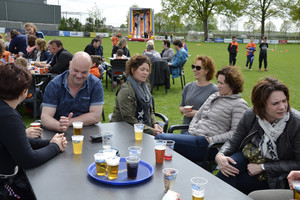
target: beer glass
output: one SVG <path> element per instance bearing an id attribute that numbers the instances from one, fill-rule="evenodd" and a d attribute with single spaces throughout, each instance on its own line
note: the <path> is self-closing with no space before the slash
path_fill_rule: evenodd
<path id="1" fill-rule="evenodd" d="M 98 176 L 105 176 L 106 174 L 106 156 L 102 153 L 97 153 L 93 155 L 95 156 L 94 157 L 96 166 L 96 171 Z"/>
<path id="2" fill-rule="evenodd" d="M 135 156 L 140 157 L 141 151 L 142 151 L 142 147 L 136 146 L 131 146 L 128 148 L 129 152 L 129 156 Z"/>
<path id="3" fill-rule="evenodd" d="M 120 159 L 120 157 L 114 156 L 115 157 L 111 157 L 106 159 L 107 163 L 107 169 L 108 175 L 108 179 L 112 180 L 117 179 L 118 175 L 118 170 Z"/>
<path id="4" fill-rule="evenodd" d="M 32 127 L 41 127 L 41 123 L 37 122 L 34 122 L 29 125 Z"/>
<path id="5" fill-rule="evenodd" d="M 141 160 L 136 156 L 128 156 L 127 158 L 126 156 L 127 171 L 127 175 L 129 179 L 136 179 L 138 171 L 139 160 Z"/>
<path id="6" fill-rule="evenodd" d="M 101 132 L 102 136 L 102 141 L 103 149 L 111 149 L 111 145 L 112 131 L 103 131 Z"/>
<path id="7" fill-rule="evenodd" d="M 81 135 L 82 134 L 83 122 L 73 122 L 72 125 L 73 123 L 73 127 L 74 135 Z"/>
<path id="8" fill-rule="evenodd" d="M 166 141 L 164 140 L 154 140 L 155 146 L 155 153 L 156 163 L 159 164 L 163 164 L 164 156 L 166 148 Z"/>
<path id="9" fill-rule="evenodd" d="M 144 127 L 144 124 L 134 124 L 135 138 L 135 140 L 142 140 Z"/>
<path id="10" fill-rule="evenodd" d="M 76 154 L 80 154 L 82 153 L 82 149 L 84 136 L 82 135 L 73 135 L 72 137 L 73 149 L 73 153 Z"/>
<path id="11" fill-rule="evenodd" d="M 178 170 L 173 168 L 164 168 L 162 171 L 164 175 L 164 179 L 165 191 L 166 193 L 169 189 L 171 190 L 175 189 L 174 188 L 176 177 L 178 173 Z"/>
<path id="12" fill-rule="evenodd" d="M 192 199 L 195 200 L 204 200 L 205 188 L 205 187 L 208 182 L 205 178 L 199 177 L 195 177 L 191 179 L 192 189 Z"/>
<path id="13" fill-rule="evenodd" d="M 171 140 L 166 140 L 166 149 L 164 157 L 165 160 L 172 160 L 174 145 L 175 145 L 175 141 Z"/>
<path id="14" fill-rule="evenodd" d="M 292 183 L 293 185 L 294 199 L 300 199 L 300 181 L 293 181 Z"/>

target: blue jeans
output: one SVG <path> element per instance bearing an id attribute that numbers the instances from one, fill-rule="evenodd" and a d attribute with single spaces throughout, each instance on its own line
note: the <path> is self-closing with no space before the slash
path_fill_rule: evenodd
<path id="1" fill-rule="evenodd" d="M 203 161 L 206 151 L 208 144 L 209 144 L 207 140 L 204 136 L 197 136 L 189 135 L 187 131 L 186 133 L 182 134 L 175 134 L 165 133 L 159 134 L 154 138 L 157 139 L 170 140 L 174 140 L 175 142 L 174 150 L 177 152 L 190 160 L 195 161 Z M 217 152 L 213 153 L 216 154 Z"/>
<path id="2" fill-rule="evenodd" d="M 220 171 L 217 175 L 217 177 L 218 177 L 227 183 L 244 193 L 247 194 L 255 190 L 268 189 L 268 185 L 267 181 L 259 181 L 256 176 L 250 176 L 248 173 L 247 166 L 250 162 L 246 159 L 241 151 L 239 151 L 230 156 L 237 164 L 236 165 L 229 163 L 240 171 L 239 172 L 236 176 L 225 177 Z"/>

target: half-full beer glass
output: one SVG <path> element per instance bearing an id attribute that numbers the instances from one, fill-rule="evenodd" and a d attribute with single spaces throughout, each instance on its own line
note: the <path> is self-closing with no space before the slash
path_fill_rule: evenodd
<path id="1" fill-rule="evenodd" d="M 73 123 L 73 127 L 74 135 L 82 135 L 83 122 L 73 122 L 72 125 Z"/>
<path id="2" fill-rule="evenodd" d="M 113 180 L 113 179 L 117 179 L 118 175 L 118 170 L 120 159 L 120 157 L 114 156 L 115 157 L 111 157 L 106 159 L 107 161 L 107 165 L 108 179 Z"/>

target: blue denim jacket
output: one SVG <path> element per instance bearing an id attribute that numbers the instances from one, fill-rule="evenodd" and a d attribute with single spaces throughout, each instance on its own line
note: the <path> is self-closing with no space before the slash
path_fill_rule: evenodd
<path id="1" fill-rule="evenodd" d="M 187 51 L 183 48 L 179 51 L 177 51 L 177 52 L 173 58 L 169 63 L 173 64 L 170 67 L 170 71 L 172 74 L 172 78 L 177 78 L 179 76 L 180 72 L 179 66 L 183 64 L 186 60 L 187 62 L 188 55 Z"/>
<path id="2" fill-rule="evenodd" d="M 61 116 L 68 116 L 70 112 L 73 112 L 73 117 L 75 117 L 89 112 L 90 106 L 100 105 L 104 105 L 103 94 L 103 87 L 100 79 L 91 74 L 90 73 L 86 81 L 82 87 L 77 94 L 75 98 L 70 93 L 67 83 L 67 77 L 69 73 L 69 69 L 67 71 L 56 77 L 47 85 L 43 99 L 43 103 L 42 106 L 51 107 L 56 108 L 56 112 L 54 116 L 55 119 L 59 120 Z"/>

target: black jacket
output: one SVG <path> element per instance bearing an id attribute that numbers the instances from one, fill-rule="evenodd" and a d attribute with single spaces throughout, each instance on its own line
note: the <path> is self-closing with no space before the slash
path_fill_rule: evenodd
<path id="1" fill-rule="evenodd" d="M 69 63 L 72 59 L 73 55 L 68 51 L 63 48 L 60 50 L 54 55 L 52 60 L 50 64 L 51 66 L 49 70 L 51 74 L 52 73 L 60 74 L 69 69 Z"/>
<path id="2" fill-rule="evenodd" d="M 269 177 L 274 177 L 279 176 L 284 173 L 288 173 L 292 170 L 300 170 L 300 116 L 297 112 L 299 111 L 290 111 L 290 117 L 283 132 L 279 137 L 276 142 L 279 161 L 271 161 L 264 163 L 265 171 Z M 230 156 L 234 153 L 243 149 L 245 145 L 249 143 L 254 136 L 258 135 L 257 139 L 261 138 L 264 133 L 263 129 L 260 126 L 257 119 L 255 114 L 253 113 L 252 109 L 248 109 L 245 113 L 243 117 L 240 121 L 236 130 L 232 137 L 223 145 L 219 152 L 227 156 Z"/>
<path id="3" fill-rule="evenodd" d="M 92 45 L 94 44 L 89 44 L 85 47 L 84 52 L 85 52 L 89 54 L 90 55 L 97 55 L 97 53 L 96 48 Z"/>

